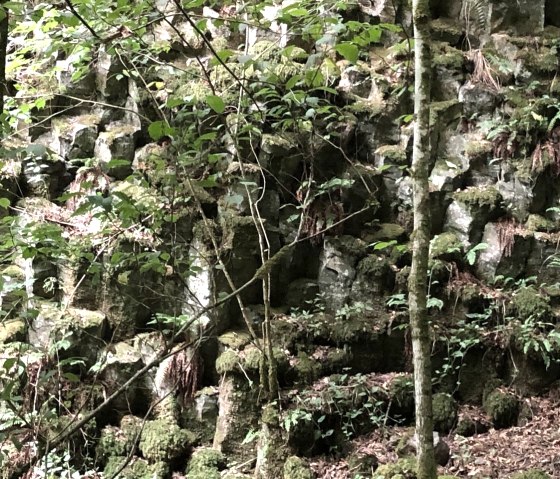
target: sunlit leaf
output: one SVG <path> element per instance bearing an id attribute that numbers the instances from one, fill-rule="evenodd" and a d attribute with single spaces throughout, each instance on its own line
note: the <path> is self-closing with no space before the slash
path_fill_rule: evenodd
<path id="1" fill-rule="evenodd" d="M 219 114 L 223 113 L 225 109 L 225 105 L 222 99 L 219 97 L 215 95 L 208 95 L 205 100 L 208 105 L 211 108 L 217 113 Z"/>

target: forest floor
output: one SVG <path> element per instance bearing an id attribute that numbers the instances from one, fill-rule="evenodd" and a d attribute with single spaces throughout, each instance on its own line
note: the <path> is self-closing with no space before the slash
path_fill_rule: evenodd
<path id="1" fill-rule="evenodd" d="M 534 397 L 525 399 L 524 418 L 520 426 L 499 430 L 491 429 L 487 432 L 469 437 L 458 436 L 452 433 L 442 438 L 450 446 L 451 456 L 447 465 L 439 468 L 438 473 L 468 478 L 491 479 L 506 479 L 519 472 L 534 468 L 549 473 L 553 479 L 560 479 L 560 400 L 556 397 Z M 398 458 L 395 451 L 401 437 L 406 434 L 410 434 L 410 428 L 397 427 L 379 430 L 355 440 L 353 445 L 356 450 L 362 453 L 374 454 L 378 459 L 380 464 L 395 462 Z M 319 479 L 353 479 L 345 460 L 333 460 L 321 459 L 312 462 L 312 468 Z M 476 408 L 469 407 L 467 412 L 471 417 L 478 414 L 483 417 L 484 413 Z"/>

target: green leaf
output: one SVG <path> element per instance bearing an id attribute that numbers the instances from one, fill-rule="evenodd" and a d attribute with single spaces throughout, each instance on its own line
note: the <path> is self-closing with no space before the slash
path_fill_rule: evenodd
<path id="1" fill-rule="evenodd" d="M 341 43 L 335 46 L 335 49 L 339 54 L 352 63 L 356 63 L 358 59 L 359 53 L 358 47 L 352 43 L 344 42 L 346 43 Z"/>
<path id="2" fill-rule="evenodd" d="M 80 378 L 76 374 L 68 372 L 64 373 L 63 372 L 63 377 L 69 381 L 72 382 L 80 382 Z"/>
<path id="3" fill-rule="evenodd" d="M 121 159 L 112 159 L 105 165 L 109 168 L 115 168 L 123 166 L 129 166 L 131 165 L 130 161 L 125 160 Z"/>
<path id="4" fill-rule="evenodd" d="M 11 203 L 9 199 L 7 198 L 0 198 L 0 208 L 5 209 L 9 207 Z"/>
<path id="5" fill-rule="evenodd" d="M 47 154 L 47 148 L 43 145 L 34 143 L 27 146 L 26 149 L 27 153 L 33 156 L 38 157 L 42 157 Z"/>
<path id="6" fill-rule="evenodd" d="M 148 128 L 148 132 L 151 138 L 155 141 L 157 141 L 166 136 L 174 136 L 176 132 L 174 128 L 170 127 L 166 122 L 162 121 L 156 121 L 152 123 Z"/>
<path id="7" fill-rule="evenodd" d="M 225 105 L 222 99 L 219 97 L 215 95 L 209 95 L 205 98 L 206 102 L 215 112 L 219 114 L 223 113 L 225 109 Z"/>
<path id="8" fill-rule="evenodd" d="M 183 99 L 175 97 L 171 97 L 167 99 L 166 106 L 169 108 L 174 108 L 181 105 L 185 104 L 185 102 Z"/>
<path id="9" fill-rule="evenodd" d="M 308 14 L 308 10 L 304 8 L 292 7 L 288 7 L 284 9 L 283 13 L 287 14 L 294 17 L 300 17 L 307 16 Z"/>
<path id="10" fill-rule="evenodd" d="M 293 76 L 286 82 L 285 88 L 288 90 L 291 90 L 303 77 L 301 76 L 303 75 L 297 74 Z"/>

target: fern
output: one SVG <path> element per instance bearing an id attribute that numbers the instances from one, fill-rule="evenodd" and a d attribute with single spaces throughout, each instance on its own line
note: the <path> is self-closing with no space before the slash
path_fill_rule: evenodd
<path id="1" fill-rule="evenodd" d="M 491 0 L 463 0 L 461 11 L 461 17 L 466 23 L 468 31 L 470 25 L 474 20 L 474 26 L 479 30 L 485 30 L 487 25 L 489 2 Z"/>

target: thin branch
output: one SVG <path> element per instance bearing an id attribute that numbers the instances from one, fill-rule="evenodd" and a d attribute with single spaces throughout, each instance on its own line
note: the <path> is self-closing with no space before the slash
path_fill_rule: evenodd
<path id="1" fill-rule="evenodd" d="M 65 2 L 71 12 L 93 36 L 97 39 L 101 41 L 103 41 L 103 40 L 97 33 L 89 24 L 79 13 L 75 8 L 71 1 L 72 0 L 65 0 Z"/>

